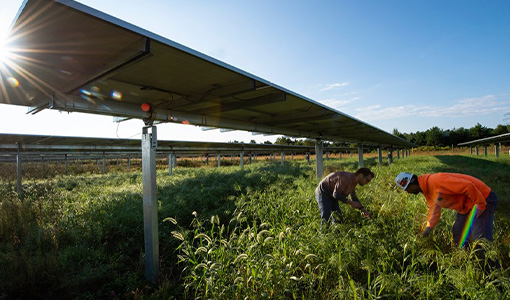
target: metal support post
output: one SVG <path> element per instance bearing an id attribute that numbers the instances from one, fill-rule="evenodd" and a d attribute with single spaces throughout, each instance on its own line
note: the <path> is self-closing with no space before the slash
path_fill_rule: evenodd
<path id="1" fill-rule="evenodd" d="M 217 166 L 220 167 L 221 165 L 221 156 L 219 153 L 217 156 Z"/>
<path id="2" fill-rule="evenodd" d="M 497 144 L 495 144 L 495 154 L 496 158 L 499 158 L 499 145 Z"/>
<path id="3" fill-rule="evenodd" d="M 358 147 L 358 162 L 359 168 L 363 168 L 364 167 L 363 152 L 363 147 L 362 145 Z"/>
<path id="4" fill-rule="evenodd" d="M 382 150 L 380 146 L 377 150 L 378 152 L 378 161 L 379 165 L 382 165 L 383 162 L 382 157 Z"/>
<path id="5" fill-rule="evenodd" d="M 281 152 L 281 165 L 284 166 L 285 159 L 285 155 L 284 152 Z"/>
<path id="6" fill-rule="evenodd" d="M 487 157 L 488 155 L 488 147 L 486 144 L 484 147 L 484 156 Z"/>
<path id="7" fill-rule="evenodd" d="M 317 179 L 321 179 L 322 177 L 324 168 L 323 163 L 323 143 L 321 139 L 319 138 L 317 139 L 316 140 L 315 148 L 316 156 L 316 173 Z"/>
<path id="8" fill-rule="evenodd" d="M 171 151 L 168 156 L 168 162 L 169 176 L 172 175 L 173 169 L 173 154 Z"/>
<path id="9" fill-rule="evenodd" d="M 22 177 L 22 143 L 17 143 L 18 148 L 17 155 L 17 189 L 18 197 L 19 199 L 23 199 Z"/>
<path id="10" fill-rule="evenodd" d="M 145 251 L 146 275 L 147 280 L 154 284 L 157 284 L 159 275 L 159 244 L 158 221 L 158 211 L 156 176 L 156 159 L 157 137 L 157 130 L 156 126 L 144 126 L 142 132 L 142 163 L 143 185 L 143 205 L 144 227 Z"/>
<path id="11" fill-rule="evenodd" d="M 244 167 L 244 153 L 242 152 L 240 152 L 240 166 L 242 170 Z"/>
<path id="12" fill-rule="evenodd" d="M 390 149 L 388 153 L 388 163 L 390 166 L 393 162 L 393 149 Z"/>
<path id="13" fill-rule="evenodd" d="M 103 151 L 102 162 L 102 173 L 104 176 L 105 172 L 105 155 Z"/>

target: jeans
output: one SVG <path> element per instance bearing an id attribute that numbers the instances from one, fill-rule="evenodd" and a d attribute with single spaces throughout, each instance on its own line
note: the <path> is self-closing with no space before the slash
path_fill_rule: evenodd
<path id="1" fill-rule="evenodd" d="M 494 216 L 498 201 L 496 194 L 492 190 L 486 200 L 487 203 L 485 212 L 477 219 L 474 220 L 469 233 L 469 241 L 473 241 L 482 238 L 484 238 L 490 241 L 493 241 L 493 232 Z M 465 223 L 469 220 L 469 214 L 462 214 L 458 213 L 454 224 L 452 229 L 454 241 L 458 246 L 460 244 L 462 236 Z M 465 246 L 469 243 L 467 243 L 463 246 Z"/>
<path id="2" fill-rule="evenodd" d="M 339 218 L 341 218 L 341 212 L 338 200 L 334 199 L 329 191 L 325 190 L 320 184 L 315 190 L 315 194 L 322 219 L 321 224 L 323 224 L 329 221 L 333 223 L 337 223 L 342 220 L 337 218 L 331 215 L 333 211 L 337 211 L 339 215 Z"/>

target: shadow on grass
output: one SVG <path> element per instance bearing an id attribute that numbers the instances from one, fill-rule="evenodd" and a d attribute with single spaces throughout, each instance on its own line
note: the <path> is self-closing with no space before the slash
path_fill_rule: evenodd
<path id="1" fill-rule="evenodd" d="M 165 217 L 175 217 L 181 226 L 186 226 L 190 224 L 193 218 L 192 212 L 196 212 L 201 218 L 208 219 L 214 215 L 218 215 L 221 220 L 228 222 L 235 208 L 235 199 L 240 195 L 252 191 L 261 191 L 265 189 L 270 185 L 283 180 L 290 180 L 294 177 L 302 176 L 309 171 L 308 168 L 298 164 L 288 164 L 284 166 L 276 165 L 270 165 L 259 167 L 255 169 L 247 168 L 238 170 L 231 172 L 222 172 L 220 168 L 211 172 L 205 172 L 198 170 L 195 172 L 193 177 L 187 176 L 184 180 L 180 180 L 167 182 L 158 186 L 158 198 L 162 203 L 161 214 Z"/>
<path id="2" fill-rule="evenodd" d="M 42 185 L 26 184 L 26 200 L 20 201 L 13 192 L 5 191 L 2 201 L 1 219 L 3 220 L 0 241 L 2 271 L 0 275 L 0 299 L 66 299 L 78 297 L 84 299 L 133 297 L 152 294 L 155 290 L 145 282 L 144 249 L 143 200 L 141 192 L 123 188 L 123 184 L 139 185 L 143 176 L 139 173 L 102 177 L 66 177 L 57 182 Z M 219 215 L 223 222 L 228 222 L 235 207 L 235 200 L 240 194 L 263 190 L 273 183 L 280 181 L 291 181 L 293 177 L 305 175 L 309 170 L 298 164 L 289 164 L 285 166 L 271 165 L 242 169 L 230 168 L 211 170 L 175 170 L 176 175 L 182 172 L 181 176 L 163 178 L 162 173 L 158 173 L 158 199 L 161 205 L 158 214 L 162 279 L 171 284 L 177 299 L 183 295 L 179 280 L 181 271 L 175 251 L 180 242 L 171 236 L 171 231 L 176 229 L 175 225 L 161 221 L 167 217 L 175 217 L 181 227 L 188 227 L 193 219 L 192 211 L 196 211 L 204 221 L 215 215 Z M 119 191 L 103 193 L 103 187 L 119 186 Z M 164 298 L 173 298 L 168 295 L 160 295 Z M 4 186 L 10 191 L 12 187 Z"/>
<path id="3" fill-rule="evenodd" d="M 510 181 L 510 160 L 506 159 L 501 159 L 491 160 L 480 158 L 465 156 L 435 156 L 443 165 L 432 170 L 435 172 L 446 172 L 466 174 L 477 178 L 481 180 L 495 191 L 499 199 L 499 206 L 498 210 L 503 209 L 508 210 L 510 207 L 507 199 L 510 192 L 508 184 Z"/>

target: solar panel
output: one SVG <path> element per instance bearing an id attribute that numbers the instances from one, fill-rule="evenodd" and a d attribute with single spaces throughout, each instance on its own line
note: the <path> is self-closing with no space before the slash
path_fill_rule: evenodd
<path id="1" fill-rule="evenodd" d="M 28 0 L 22 8 L 11 30 L 9 46 L 14 49 L 3 71 L 0 103 L 29 106 L 35 112 L 47 108 L 73 112 L 83 112 L 127 118 L 141 118 L 148 124 L 154 121 L 171 122 L 293 136 L 399 147 L 409 147 L 413 144 L 364 122 L 253 75 L 162 37 L 73 1 Z M 8 85 L 7 78 L 13 78 L 18 81 L 17 85 Z M 148 104 L 145 109 L 140 108 L 144 103 Z"/>
<path id="2" fill-rule="evenodd" d="M 60 151 L 96 151 L 115 152 L 124 151 L 141 152 L 141 145 L 139 139 L 119 139 L 88 137 L 57 136 L 49 135 L 0 134 L 0 151 L 12 151 L 18 148 L 17 144 L 21 143 L 24 152 L 34 151 L 36 152 L 47 151 L 51 152 Z M 231 143 L 207 142 L 158 140 L 158 151 L 162 152 L 197 153 L 222 152 L 237 153 L 241 151 L 248 152 L 286 152 L 290 153 L 294 152 L 298 153 L 315 152 L 314 146 L 287 145 L 244 143 Z M 325 147 L 326 151 L 358 150 L 356 148 L 346 147 Z"/>

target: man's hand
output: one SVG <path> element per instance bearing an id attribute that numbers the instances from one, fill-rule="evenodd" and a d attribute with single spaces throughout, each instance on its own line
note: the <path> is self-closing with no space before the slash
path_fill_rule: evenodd
<path id="1" fill-rule="evenodd" d="M 354 208 L 359 209 L 363 208 L 363 206 L 360 202 L 354 201 L 351 200 L 349 204 Z"/>
<path id="2" fill-rule="evenodd" d="M 486 210 L 481 210 L 477 208 L 476 207 L 475 218 L 476 219 L 478 219 L 485 211 Z"/>
<path id="3" fill-rule="evenodd" d="M 426 237 L 427 236 L 428 236 L 433 229 L 429 227 L 426 227 L 424 231 L 422 232 L 422 236 Z"/>
<path id="4" fill-rule="evenodd" d="M 364 207 L 363 206 L 360 210 L 362 211 L 363 216 L 367 219 L 371 219 L 372 216 L 370 212 Z"/>

